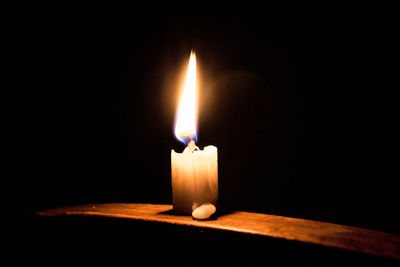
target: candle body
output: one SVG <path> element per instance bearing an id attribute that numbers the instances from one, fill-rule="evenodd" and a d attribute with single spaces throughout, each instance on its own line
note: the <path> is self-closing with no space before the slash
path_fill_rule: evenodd
<path id="1" fill-rule="evenodd" d="M 173 205 L 175 211 L 179 213 L 191 214 L 194 209 L 205 203 L 212 203 L 215 207 L 218 197 L 218 175 L 217 148 L 214 146 L 206 146 L 203 151 L 197 150 L 191 152 L 187 146 L 183 152 L 184 153 L 176 153 L 173 149 L 171 152 L 171 165 L 172 183 Z"/>

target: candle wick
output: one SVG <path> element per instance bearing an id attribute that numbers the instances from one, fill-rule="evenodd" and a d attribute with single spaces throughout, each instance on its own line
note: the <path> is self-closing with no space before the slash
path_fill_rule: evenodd
<path id="1" fill-rule="evenodd" d="M 195 144 L 195 142 L 192 138 L 192 141 L 191 139 L 188 145 L 189 148 L 192 153 L 197 150 L 200 150 L 199 147 L 198 148 Z"/>

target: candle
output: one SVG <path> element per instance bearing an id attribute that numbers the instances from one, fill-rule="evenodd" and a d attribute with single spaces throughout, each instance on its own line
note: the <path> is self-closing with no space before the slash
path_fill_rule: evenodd
<path id="1" fill-rule="evenodd" d="M 211 216 L 216 210 L 216 204 L 218 197 L 218 177 L 217 148 L 214 146 L 206 146 L 203 151 L 196 146 L 197 136 L 196 126 L 197 122 L 197 98 L 196 67 L 196 56 L 192 50 L 190 57 L 185 81 L 178 106 L 175 128 L 175 134 L 176 138 L 187 145 L 182 154 L 171 150 L 171 165 L 172 185 L 173 205 L 174 211 L 178 213 L 189 214 L 198 219 L 205 219 Z"/>

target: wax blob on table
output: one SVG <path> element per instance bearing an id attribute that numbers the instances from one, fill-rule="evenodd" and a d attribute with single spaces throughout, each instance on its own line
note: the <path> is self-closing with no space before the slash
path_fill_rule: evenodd
<path id="1" fill-rule="evenodd" d="M 216 208 L 213 204 L 209 203 L 205 203 L 201 205 L 193 210 L 192 215 L 194 218 L 199 219 L 206 219 L 216 212 Z"/>

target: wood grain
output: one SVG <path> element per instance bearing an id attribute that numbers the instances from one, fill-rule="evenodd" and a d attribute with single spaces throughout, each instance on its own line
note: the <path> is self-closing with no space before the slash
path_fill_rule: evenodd
<path id="1" fill-rule="evenodd" d="M 272 215 L 238 211 L 227 214 L 220 215 L 214 220 L 203 221 L 195 220 L 190 216 L 186 216 L 174 214 L 171 205 L 110 203 L 111 204 L 91 204 L 66 207 L 36 212 L 35 215 L 46 216 L 99 216 L 120 218 L 173 224 L 216 229 L 257 235 L 288 240 L 292 240 L 368 254 L 381 257 L 400 260 L 400 236 L 393 234 L 366 229 L 323 222 Z"/>

